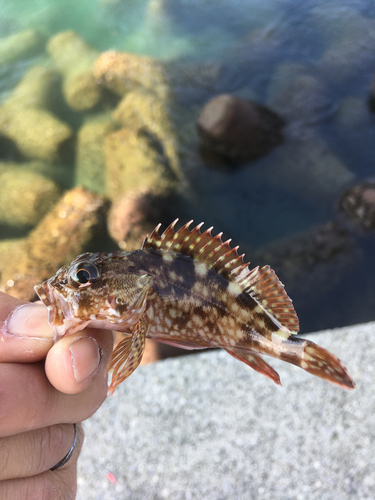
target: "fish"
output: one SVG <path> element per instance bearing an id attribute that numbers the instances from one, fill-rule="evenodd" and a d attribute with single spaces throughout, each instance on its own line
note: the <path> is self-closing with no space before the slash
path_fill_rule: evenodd
<path id="1" fill-rule="evenodd" d="M 61 267 L 54 276 L 35 287 L 35 291 L 48 310 L 48 320 L 53 329 L 56 342 L 62 336 L 72 334 L 88 326 L 122 332 L 123 338 L 112 353 L 108 369 L 113 371 L 108 393 L 112 394 L 119 384 L 129 377 L 140 364 L 145 347 L 145 338 L 186 349 L 222 348 L 235 358 L 281 386 L 280 376 L 261 356 L 267 355 L 298 366 L 307 372 L 346 389 L 353 389 L 355 384 L 343 363 L 333 354 L 311 341 L 295 336 L 299 330 L 299 321 L 292 302 L 274 271 L 268 266 L 250 268 L 237 246 L 231 246 L 231 238 L 223 242 L 222 233 L 212 236 L 213 227 L 201 232 L 203 222 L 190 229 L 193 220 L 176 230 L 177 218 L 159 235 L 160 223 L 144 240 L 140 249 L 128 252 L 118 251 L 107 253 L 85 253 L 76 257 L 70 265 Z"/>

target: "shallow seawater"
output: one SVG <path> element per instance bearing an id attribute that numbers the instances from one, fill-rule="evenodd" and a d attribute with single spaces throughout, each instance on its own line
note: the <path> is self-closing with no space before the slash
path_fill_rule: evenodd
<path id="1" fill-rule="evenodd" d="M 338 212 L 339 195 L 349 186 L 375 177 L 375 114 L 370 112 L 368 102 L 375 66 L 375 3 L 370 1 L 268 0 L 85 0 L 16 0 L 12 2 L 0 0 L 0 39 L 26 28 L 36 28 L 47 38 L 61 31 L 74 30 L 95 48 L 101 51 L 113 49 L 151 56 L 170 63 L 192 68 L 213 67 L 216 77 L 203 84 L 183 83 L 175 89 L 179 104 L 194 115 L 212 97 L 221 93 L 230 93 L 265 104 L 283 116 L 286 122 L 284 143 L 266 156 L 244 165 L 206 165 L 195 151 L 183 165 L 186 180 L 181 201 L 181 218 L 202 219 L 246 250 L 246 256 L 256 264 L 265 265 L 270 252 L 277 255 L 272 263 L 294 300 L 303 332 L 375 320 L 375 293 L 374 236 L 355 227 Z M 297 277 L 277 254 L 278 246 L 293 259 L 295 237 L 312 234 L 318 228 L 330 222 L 339 223 L 352 243 L 352 250 L 333 252 L 323 264 L 319 255 L 300 259 Z M 38 56 L 0 66 L 0 103 L 4 102 L 27 68 L 44 57 Z M 84 118 L 61 105 L 58 115 L 78 131 Z M 62 189 L 70 187 L 74 178 L 74 164 L 69 164 L 57 180 Z M 20 232 L 0 222 L 0 238 L 21 236 Z M 194 140 L 187 139 L 187 148 L 196 148 Z M 14 159 L 2 155 L 0 142 L 0 161 Z"/>

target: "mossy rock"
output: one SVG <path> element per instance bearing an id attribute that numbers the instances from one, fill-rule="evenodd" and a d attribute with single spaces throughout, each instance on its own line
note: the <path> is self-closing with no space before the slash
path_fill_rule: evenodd
<path id="1" fill-rule="evenodd" d="M 0 163 L 0 221 L 4 224 L 19 228 L 36 225 L 53 205 L 55 204 L 60 195 L 60 189 L 53 181 L 37 173 L 30 171 L 26 168 L 7 164 L 8 163 Z"/>
<path id="2" fill-rule="evenodd" d="M 77 139 L 76 170 L 76 176 L 75 178 L 76 184 L 82 186 L 91 191 L 100 194 L 105 194 L 106 185 L 105 176 L 105 166 L 104 145 L 105 137 L 115 129 L 115 124 L 109 114 L 101 114 L 90 118 L 83 124 L 78 133 Z"/>
<path id="3" fill-rule="evenodd" d="M 94 62 L 99 57 L 99 52 L 88 44 L 73 31 L 67 31 L 59 33 L 51 38 L 47 45 L 47 50 L 63 77 L 63 92 L 66 102 L 73 110 L 78 111 L 90 110 L 98 104 L 102 96 L 101 88 L 95 80 L 92 74 L 92 69 Z"/>
<path id="4" fill-rule="evenodd" d="M 160 143 L 156 137 L 146 130 L 133 131 L 129 128 L 124 128 L 108 135 L 105 140 L 106 176 L 107 194 L 110 199 L 115 199 L 119 196 L 128 192 L 144 189 L 151 192 L 160 194 L 168 193 L 176 187 L 176 178 Z"/>
<path id="5" fill-rule="evenodd" d="M 127 93 L 120 102 L 112 114 L 115 121 L 124 127 L 135 130 L 139 130 L 145 128 L 157 137 L 163 145 L 164 151 L 176 175 L 180 175 L 179 143 L 175 129 L 172 113 L 174 104 L 168 95 L 160 96 L 142 87 Z"/>
<path id="6" fill-rule="evenodd" d="M 68 264 L 76 256 L 83 252 L 98 230 L 103 224 L 105 219 L 106 205 L 103 199 L 81 188 L 74 188 L 63 195 L 49 213 L 42 219 L 38 225 L 14 250 L 6 262 L 2 261 L 0 268 L 1 272 L 0 290 L 23 300 L 31 300 L 35 298 L 34 285 L 49 278 L 64 264 Z"/>
<path id="7" fill-rule="evenodd" d="M 45 42 L 44 38 L 38 31 L 31 29 L 27 29 L 1 39 L 0 42 L 0 66 L 18 61 L 19 60 L 36 55 L 43 49 Z"/>
<path id="8" fill-rule="evenodd" d="M 13 91 L 0 110 L 0 133 L 14 142 L 21 153 L 28 158 L 43 160 L 52 163 L 62 158 L 69 157 L 72 153 L 72 147 L 73 134 L 71 128 L 51 113 L 49 109 L 58 79 L 57 73 L 43 66 L 36 66 L 29 70 Z"/>
<path id="9" fill-rule="evenodd" d="M 164 65 L 160 62 L 150 57 L 115 51 L 108 51 L 101 54 L 95 63 L 93 70 L 93 75 L 97 82 L 117 94 L 121 96 L 139 87 L 150 90 L 159 95 L 165 92 L 167 88 Z"/>

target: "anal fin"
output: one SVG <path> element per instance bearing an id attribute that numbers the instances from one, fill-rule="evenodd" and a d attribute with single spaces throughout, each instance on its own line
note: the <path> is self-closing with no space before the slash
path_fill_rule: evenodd
<path id="1" fill-rule="evenodd" d="M 282 385 L 278 374 L 269 364 L 265 362 L 261 356 L 253 352 L 242 349 L 231 349 L 225 348 L 226 351 L 236 359 L 245 363 L 253 369 L 271 379 L 277 384 L 281 386 Z"/>

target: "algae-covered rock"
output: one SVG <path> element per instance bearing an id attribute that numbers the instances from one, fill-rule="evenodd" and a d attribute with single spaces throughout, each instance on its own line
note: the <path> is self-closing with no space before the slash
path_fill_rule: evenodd
<path id="1" fill-rule="evenodd" d="M 107 194 L 112 200 L 123 194 L 136 190 L 144 189 L 156 194 L 168 193 L 176 187 L 176 178 L 160 143 L 156 137 L 146 130 L 133 130 L 129 128 L 124 128 L 108 135 L 105 139 L 106 176 Z"/>
<path id="2" fill-rule="evenodd" d="M 159 95 L 164 92 L 166 88 L 165 69 L 162 63 L 150 57 L 115 51 L 108 51 L 101 54 L 95 63 L 93 74 L 97 82 L 112 91 L 121 96 L 139 87 L 151 90 Z"/>
<path id="3" fill-rule="evenodd" d="M 59 88 L 60 78 L 59 74 L 53 69 L 51 67 L 44 65 L 37 65 L 30 68 L 19 82 L 7 99 L 6 104 L 13 109 L 36 108 L 47 109 L 53 102 L 56 97 L 56 88 Z"/>
<path id="4" fill-rule="evenodd" d="M 0 66 L 28 57 L 35 55 L 43 49 L 45 41 L 41 34 L 37 31 L 32 29 L 27 29 L 11 35 L 4 38 L 0 39 Z"/>
<path id="5" fill-rule="evenodd" d="M 144 128 L 148 130 L 157 137 L 160 141 L 171 166 L 177 175 L 180 175 L 179 142 L 173 121 L 172 115 L 172 111 L 174 104 L 168 94 L 158 95 L 146 89 L 140 88 L 127 92 L 113 113 L 113 119 L 124 127 L 134 130 L 138 130 Z"/>
<path id="6" fill-rule="evenodd" d="M 19 149 L 26 157 L 33 158 L 37 158 L 52 162 L 64 156 L 71 148 L 70 140 L 72 134 L 70 128 L 55 117 L 49 112 L 45 110 L 34 108 L 27 108 L 21 112 L 18 112 L 8 116 L 0 125 L 4 127 L 7 136 L 12 139 L 17 145 Z"/>
<path id="7" fill-rule="evenodd" d="M 37 173 L 31 171 L 26 167 L 22 167 L 18 165 L 2 162 L 0 165 L 0 223 L 7 224 L 16 227 L 32 226 L 36 225 L 39 221 L 56 202 L 60 195 L 60 190 L 56 184 L 51 180 Z"/>
<path id="8" fill-rule="evenodd" d="M 76 178 L 75 176 L 76 183 L 96 193 L 104 194 L 106 189 L 105 172 L 104 142 L 106 135 L 115 129 L 115 125 L 109 114 L 101 114 L 90 118 L 83 124 L 78 133 L 77 142 Z"/>
<path id="9" fill-rule="evenodd" d="M 62 157 L 68 156 L 71 151 L 72 129 L 51 113 L 48 109 L 59 78 L 55 72 L 43 66 L 37 66 L 30 69 L 11 94 L 8 99 L 0 109 L 0 133 L 14 141 L 22 154 L 29 158 L 41 159 L 52 163 Z"/>
<path id="10" fill-rule="evenodd" d="M 10 239 L 0 240 L 0 290 L 3 291 L 7 287 L 12 287 L 14 283 L 14 280 L 10 278 L 7 272 L 10 263 L 18 262 L 20 248 L 24 245 L 25 239 L 19 238 L 14 239 Z M 19 277 L 15 272 L 13 278 L 17 278 Z"/>
<path id="11" fill-rule="evenodd" d="M 7 260 L 2 260 L 0 264 L 1 276 L 0 289 L 15 297 L 25 300 L 31 300 L 35 298 L 34 285 L 52 276 L 59 267 L 70 262 L 74 257 L 83 252 L 97 230 L 104 222 L 104 213 L 106 208 L 103 199 L 81 188 L 74 188 L 64 194 L 54 207 L 22 243 L 17 246 Z"/>
<path id="12" fill-rule="evenodd" d="M 150 57 L 143 56 L 113 51 L 103 52 L 95 64 L 93 73 L 98 83 L 115 93 L 123 97 L 113 114 L 114 120 L 124 127 L 134 130 L 145 129 L 158 140 L 168 160 L 170 166 L 174 171 L 175 175 L 180 176 L 180 141 L 175 118 L 178 113 L 170 84 L 168 71 L 165 64 Z"/>
<path id="13" fill-rule="evenodd" d="M 99 102 L 101 98 L 101 88 L 95 81 L 92 75 L 92 69 L 94 61 L 98 58 L 99 52 L 83 40 L 73 30 L 59 33 L 50 39 L 47 45 L 47 50 L 51 56 L 56 66 L 63 76 L 63 93 L 67 103 L 73 109 L 77 111 L 89 110 L 95 107 Z"/>

